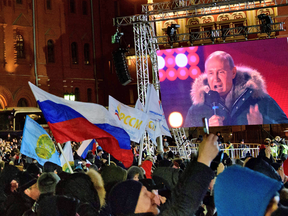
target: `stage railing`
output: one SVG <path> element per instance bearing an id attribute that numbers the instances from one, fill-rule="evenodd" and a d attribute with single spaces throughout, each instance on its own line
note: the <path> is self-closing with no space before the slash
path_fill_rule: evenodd
<path id="1" fill-rule="evenodd" d="M 220 151 L 224 151 L 231 159 L 238 159 L 246 157 L 246 154 L 249 152 L 252 157 L 257 157 L 259 154 L 260 148 L 260 144 L 250 143 L 245 143 L 246 148 L 241 148 L 239 147 L 243 144 L 239 143 L 235 143 L 237 144 L 233 144 L 233 148 L 227 149 L 220 149 Z M 187 156 L 190 157 L 191 153 L 192 154 L 196 155 L 197 153 L 199 144 L 191 143 L 189 147 L 186 151 Z M 179 152 L 177 148 L 177 146 L 169 146 L 170 150 L 176 155 L 176 154 L 180 154 L 180 157 L 185 157 L 185 152 L 181 151 Z"/>

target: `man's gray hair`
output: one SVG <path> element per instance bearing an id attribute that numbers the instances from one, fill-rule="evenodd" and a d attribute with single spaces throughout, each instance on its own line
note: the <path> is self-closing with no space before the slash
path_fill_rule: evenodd
<path id="1" fill-rule="evenodd" d="M 236 66 L 234 66 L 234 62 L 233 59 L 229 53 L 222 51 L 216 51 L 212 53 L 208 56 L 208 57 L 205 62 L 205 67 L 206 69 L 206 65 L 207 61 L 215 57 L 216 57 L 223 61 L 228 61 L 230 68 L 231 69 L 232 69 Z"/>

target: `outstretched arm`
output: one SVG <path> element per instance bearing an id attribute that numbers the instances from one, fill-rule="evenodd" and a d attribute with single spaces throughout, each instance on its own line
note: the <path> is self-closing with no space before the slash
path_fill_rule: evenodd
<path id="1" fill-rule="evenodd" d="M 217 136 L 210 134 L 207 138 L 203 140 L 199 147 L 198 159 L 197 162 L 192 162 L 189 164 L 180 178 L 175 188 L 172 193 L 171 199 L 165 203 L 160 214 L 161 215 L 192 215 L 196 212 L 200 205 L 207 191 L 209 185 L 214 176 L 214 172 L 209 167 L 212 160 L 217 156 L 218 152 Z"/>

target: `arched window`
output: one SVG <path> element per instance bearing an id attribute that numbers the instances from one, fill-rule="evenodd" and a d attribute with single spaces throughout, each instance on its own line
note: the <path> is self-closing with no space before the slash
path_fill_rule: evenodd
<path id="1" fill-rule="evenodd" d="M 24 98 L 22 98 L 18 101 L 17 106 L 18 107 L 28 107 L 28 101 Z"/>
<path id="2" fill-rule="evenodd" d="M 78 43 L 74 42 L 71 44 L 71 47 L 72 61 L 73 64 L 78 64 L 78 51 L 77 44 Z"/>
<path id="3" fill-rule="evenodd" d="M 17 56 L 18 60 L 20 58 L 25 58 L 24 44 L 24 40 L 22 35 L 18 34 L 16 37 L 16 46 Z"/>
<path id="4" fill-rule="evenodd" d="M 90 63 L 90 48 L 88 43 L 87 43 L 85 44 L 84 45 L 84 64 L 89 65 Z"/>
<path id="5" fill-rule="evenodd" d="M 82 1 L 82 9 L 83 15 L 87 15 L 88 13 L 88 8 L 87 1 Z"/>
<path id="6" fill-rule="evenodd" d="M 53 63 L 55 62 L 54 49 L 54 44 L 53 40 L 48 40 L 47 45 L 47 58 L 49 63 Z"/>
<path id="7" fill-rule="evenodd" d="M 75 89 L 75 101 L 80 101 L 80 91 L 78 87 L 76 88 Z"/>
<path id="8" fill-rule="evenodd" d="M 52 4 L 51 0 L 46 0 L 47 11 L 48 10 L 52 10 Z"/>
<path id="9" fill-rule="evenodd" d="M 72 13 L 76 13 L 76 11 L 75 0 L 70 0 L 70 12 Z"/>
<path id="10" fill-rule="evenodd" d="M 92 90 L 93 89 L 89 88 L 87 90 L 87 102 L 92 102 Z"/>

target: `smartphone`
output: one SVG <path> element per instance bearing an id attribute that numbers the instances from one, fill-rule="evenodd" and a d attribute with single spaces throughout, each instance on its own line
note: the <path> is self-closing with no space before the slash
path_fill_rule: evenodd
<path id="1" fill-rule="evenodd" d="M 203 118 L 204 124 L 204 128 L 203 129 L 205 134 L 209 135 L 209 130 L 208 119 L 207 118 Z"/>

